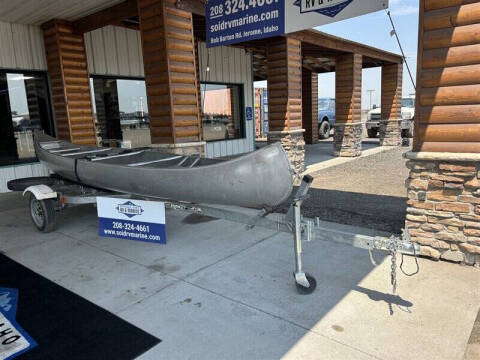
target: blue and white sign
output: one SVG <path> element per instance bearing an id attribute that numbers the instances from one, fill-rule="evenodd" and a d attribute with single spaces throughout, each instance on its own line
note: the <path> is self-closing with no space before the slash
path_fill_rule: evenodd
<path id="1" fill-rule="evenodd" d="M 16 316 L 18 301 L 18 290 L 10 288 L 0 288 L 0 360 L 11 360 L 28 351 L 37 346 L 37 344 L 15 320 Z"/>
<path id="2" fill-rule="evenodd" d="M 276 36 L 311 28 L 346 19 L 388 8 L 388 0 L 209 0 L 206 5 L 207 31 L 207 46 L 210 47 L 235 43 Z"/>
<path id="3" fill-rule="evenodd" d="M 36 342 L 29 336 L 13 318 L 8 318 L 0 311 L 0 360 L 11 360 L 37 346 Z"/>
<path id="4" fill-rule="evenodd" d="M 166 244 L 165 205 L 161 202 L 138 200 L 128 200 L 116 198 L 102 197 L 97 197 L 97 210 L 99 222 L 99 236 L 117 238 L 129 240 Z"/>
<path id="5" fill-rule="evenodd" d="M 289 33 L 312 28 L 323 25 L 359 16 L 388 8 L 389 0 L 286 0 L 285 19 L 285 33 Z"/>
<path id="6" fill-rule="evenodd" d="M 207 47 L 211 47 L 216 46 L 247 41 L 284 34 L 285 16 L 285 5 L 286 1 L 282 0 L 209 0 L 206 5 L 207 43 Z"/>
<path id="7" fill-rule="evenodd" d="M 8 318 L 14 319 L 16 315 L 17 310 L 18 298 L 18 290 L 10 288 L 0 288 L 0 311 Z"/>
<path id="8" fill-rule="evenodd" d="M 253 119 L 253 108 L 251 107 L 246 107 L 246 120 L 248 121 L 252 121 Z"/>

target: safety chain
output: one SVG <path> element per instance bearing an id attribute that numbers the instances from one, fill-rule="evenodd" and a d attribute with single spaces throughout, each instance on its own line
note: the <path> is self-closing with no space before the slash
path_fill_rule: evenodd
<path id="1" fill-rule="evenodd" d="M 397 253 L 401 239 L 398 238 L 392 235 L 389 242 L 387 246 L 387 250 L 388 250 L 391 256 L 391 276 L 392 294 L 396 295 L 397 285 Z"/>
<path id="2" fill-rule="evenodd" d="M 384 238 L 375 243 L 374 248 L 380 249 L 384 249 L 390 254 L 391 258 L 391 267 L 390 265 L 391 272 L 390 276 L 391 278 L 392 292 L 395 296 L 397 289 L 397 256 L 398 252 L 402 247 L 404 243 L 411 243 L 411 239 L 408 230 L 402 228 L 402 235 L 403 236 L 399 237 L 392 235 L 388 240 Z M 409 277 L 415 275 L 419 272 L 419 266 L 418 261 L 417 254 L 415 250 L 415 246 L 413 246 L 413 254 L 415 259 L 416 269 L 413 273 L 406 273 L 403 268 L 404 253 L 401 253 L 401 262 L 399 268 L 403 274 Z M 373 253 L 373 249 L 370 249 L 369 252 L 371 261 L 374 266 L 378 266 L 378 264 L 375 260 Z"/>

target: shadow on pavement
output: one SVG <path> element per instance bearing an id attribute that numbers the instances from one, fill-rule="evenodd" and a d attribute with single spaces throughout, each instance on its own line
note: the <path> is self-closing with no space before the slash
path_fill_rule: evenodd
<path id="1" fill-rule="evenodd" d="M 309 196 L 304 202 L 302 206 L 302 214 L 307 217 L 312 218 L 318 217 L 322 220 L 344 224 L 364 227 L 399 234 L 404 226 L 406 211 L 406 198 L 390 196 L 321 189 L 310 188 L 309 192 Z M 278 211 L 286 213 L 291 199 Z"/>
<path id="2" fill-rule="evenodd" d="M 354 286 L 353 290 L 367 295 L 370 300 L 377 302 L 384 302 L 389 306 L 390 315 L 394 315 L 393 305 L 395 305 L 402 311 L 411 313 L 410 309 L 414 304 L 408 300 L 404 300 L 401 296 L 397 295 L 388 294 L 374 290 L 369 289 L 359 286 Z"/>

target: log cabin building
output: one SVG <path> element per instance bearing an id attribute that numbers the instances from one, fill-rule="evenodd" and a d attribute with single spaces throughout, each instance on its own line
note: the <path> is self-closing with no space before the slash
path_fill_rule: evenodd
<path id="1" fill-rule="evenodd" d="M 381 144 L 395 147 L 401 143 L 400 131 L 403 65 L 401 56 L 313 30 L 300 31 L 285 36 L 208 49 L 205 44 L 205 0 L 86 0 L 82 1 L 24 0 L 20 6 L 17 2 L 6 3 L 0 10 L 0 191 L 6 191 L 6 182 L 14 178 L 46 174 L 46 169 L 36 162 L 32 144 L 32 131 L 38 129 L 78 144 L 97 144 L 103 146 L 151 146 L 161 151 L 179 153 L 200 153 L 208 157 L 228 156 L 254 151 L 255 145 L 253 81 L 268 80 L 269 142 L 281 141 L 298 173 L 304 169 L 304 144 L 318 141 L 317 99 L 318 95 L 318 73 L 336 72 L 336 120 L 333 151 L 338 156 L 359 156 L 361 152 L 361 89 L 363 68 L 382 67 Z M 480 253 L 480 201 L 475 197 L 480 190 L 477 163 L 480 158 L 480 108 L 480 48 L 480 1 L 464 0 L 420 0 L 420 15 L 417 112 L 413 151 L 408 154 L 411 174 L 408 184 L 408 206 L 407 224 L 412 231 L 412 238 L 422 244 L 423 254 L 469 262 Z M 209 96 L 214 96 L 223 106 L 212 106 Z"/>
<path id="2" fill-rule="evenodd" d="M 303 31 L 287 36 L 207 49 L 205 42 L 205 2 L 200 0 L 88 0 L 80 3 L 70 0 L 60 2 L 27 0 L 21 4 L 0 8 L 0 80 L 3 90 L 0 94 L 2 134 L 0 179 L 6 179 L 45 172 L 39 164 L 33 163 L 32 131 L 37 128 L 79 144 L 97 144 L 105 146 L 151 146 L 169 152 L 199 152 L 208 157 L 228 156 L 254 151 L 255 135 L 253 112 L 254 100 L 253 81 L 268 80 L 270 114 L 269 141 L 283 141 L 299 171 L 303 168 L 304 142 L 317 142 L 317 73 L 335 71 L 337 63 L 340 73 L 337 78 L 337 130 L 335 150 L 339 156 L 355 156 L 360 154 L 361 68 L 385 66 L 385 96 L 391 97 L 390 108 L 385 107 L 385 118 L 398 120 L 401 116 L 396 96 L 401 97 L 402 61 L 400 56 L 315 31 Z M 212 98 L 224 107 L 212 113 Z"/>

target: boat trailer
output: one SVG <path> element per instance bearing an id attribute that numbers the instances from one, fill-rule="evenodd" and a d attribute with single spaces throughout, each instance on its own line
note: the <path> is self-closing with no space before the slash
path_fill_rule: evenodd
<path id="1" fill-rule="evenodd" d="M 321 226 L 319 219 L 312 219 L 304 218 L 301 214 L 301 207 L 303 202 L 307 197 L 313 178 L 308 175 L 304 176 L 301 183 L 296 192 L 286 215 L 274 213 L 274 209 L 256 210 L 236 207 L 195 204 L 163 199 L 142 197 L 96 189 L 85 185 L 74 183 L 53 175 L 49 177 L 20 179 L 10 181 L 8 185 L 10 190 L 17 191 L 23 191 L 23 195 L 30 195 L 30 213 L 33 223 L 39 231 L 48 232 L 55 229 L 56 221 L 56 213 L 72 206 L 88 204 L 96 205 L 97 197 L 104 196 L 125 199 L 132 199 L 164 202 L 167 209 L 216 218 L 244 224 L 250 229 L 257 226 L 280 232 L 292 234 L 295 263 L 294 275 L 297 291 L 301 294 L 310 294 L 316 289 L 316 281 L 314 277 L 304 271 L 302 261 L 302 242 L 317 240 L 341 243 L 369 251 L 372 264 L 377 266 L 373 254 L 374 249 L 391 255 L 391 283 L 395 295 L 396 287 L 397 254 L 401 254 L 403 264 L 403 255 L 413 255 L 417 266 L 417 270 L 408 276 L 416 274 L 418 270 L 417 256 L 420 252 L 419 245 L 411 242 L 407 230 L 402 237 L 375 237 L 339 231 Z"/>

